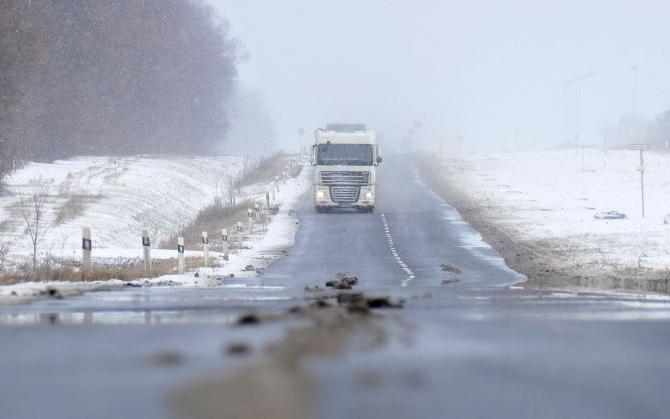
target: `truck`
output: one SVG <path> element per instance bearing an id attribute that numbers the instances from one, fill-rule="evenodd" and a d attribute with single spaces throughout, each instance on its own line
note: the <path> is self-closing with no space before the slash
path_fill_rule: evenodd
<path id="1" fill-rule="evenodd" d="M 312 148 L 312 164 L 315 168 L 314 173 L 314 205 L 317 212 L 325 212 L 338 208 L 350 208 L 364 212 L 374 212 L 376 199 L 376 169 L 382 161 L 380 146 L 376 144 L 375 132 L 368 130 L 364 124 L 328 124 L 325 129 L 316 129 L 315 134 L 315 142 Z"/>

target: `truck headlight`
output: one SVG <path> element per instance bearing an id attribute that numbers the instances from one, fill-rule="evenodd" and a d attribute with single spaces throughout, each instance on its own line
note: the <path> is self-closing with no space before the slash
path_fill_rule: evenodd
<path id="1" fill-rule="evenodd" d="M 372 191 L 369 191 L 365 193 L 365 197 L 368 199 L 372 199 L 374 195 Z"/>
<path id="2" fill-rule="evenodd" d="M 325 196 L 325 192 L 322 190 L 318 190 L 316 193 L 316 197 L 320 199 L 323 199 Z"/>

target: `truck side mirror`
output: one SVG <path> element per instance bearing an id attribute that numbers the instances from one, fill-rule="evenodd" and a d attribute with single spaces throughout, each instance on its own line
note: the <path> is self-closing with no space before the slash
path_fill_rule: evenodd
<path id="1" fill-rule="evenodd" d="M 312 147 L 311 160 L 311 164 L 312 166 L 316 166 L 316 145 L 313 145 Z"/>
<path id="2" fill-rule="evenodd" d="M 382 163 L 382 159 L 383 160 L 381 156 L 378 156 L 376 159 L 377 164 L 378 164 Z"/>

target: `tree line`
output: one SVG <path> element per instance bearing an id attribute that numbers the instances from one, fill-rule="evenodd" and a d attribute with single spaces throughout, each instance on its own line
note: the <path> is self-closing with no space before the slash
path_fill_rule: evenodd
<path id="1" fill-rule="evenodd" d="M 624 146 L 630 143 L 648 143 L 658 150 L 668 150 L 670 147 L 670 109 L 661 112 L 651 119 L 628 114 L 620 116 L 617 120 L 605 124 L 600 130 L 601 135 L 608 140 L 609 144 L 616 146 Z"/>
<path id="2" fill-rule="evenodd" d="M 13 168 L 17 161 L 58 159 L 78 155 L 113 155 L 155 153 L 201 153 L 215 150 L 228 129 L 228 113 L 235 86 L 238 49 L 236 41 L 229 36 L 226 22 L 201 0 L 29 0 L 1 0 L 0 5 L 0 176 Z"/>

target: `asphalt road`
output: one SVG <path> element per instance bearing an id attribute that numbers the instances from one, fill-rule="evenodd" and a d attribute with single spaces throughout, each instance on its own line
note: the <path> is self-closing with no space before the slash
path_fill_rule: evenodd
<path id="1" fill-rule="evenodd" d="M 408 159 L 392 156 L 380 167 L 377 214 L 316 214 L 307 195 L 296 210 L 301 223 L 294 248 L 247 288 L 224 287 L 208 289 L 149 288 L 90 294 L 68 300 L 39 302 L 28 305 L 0 308 L 0 407 L 0 416 L 11 418 L 169 418 L 165 395 L 185 382 L 235 368 L 239 361 L 220 354 L 227 343 L 244 339 L 256 347 L 281 335 L 282 328 L 270 325 L 245 330 L 228 325 L 237 314 L 250 310 L 279 310 L 304 297 L 303 287 L 319 285 L 339 271 L 359 276 L 359 290 L 406 299 L 405 309 L 389 312 L 390 344 L 371 352 L 351 351 L 342 359 L 312 360 L 309 365 L 318 383 L 315 416 L 322 418 L 443 418 L 619 418 L 668 416 L 667 390 L 670 383 L 670 299 L 531 291 L 508 286 L 524 279 L 510 268 L 450 206 L 422 185 Z M 443 271 L 443 264 L 458 268 L 461 274 Z"/>

